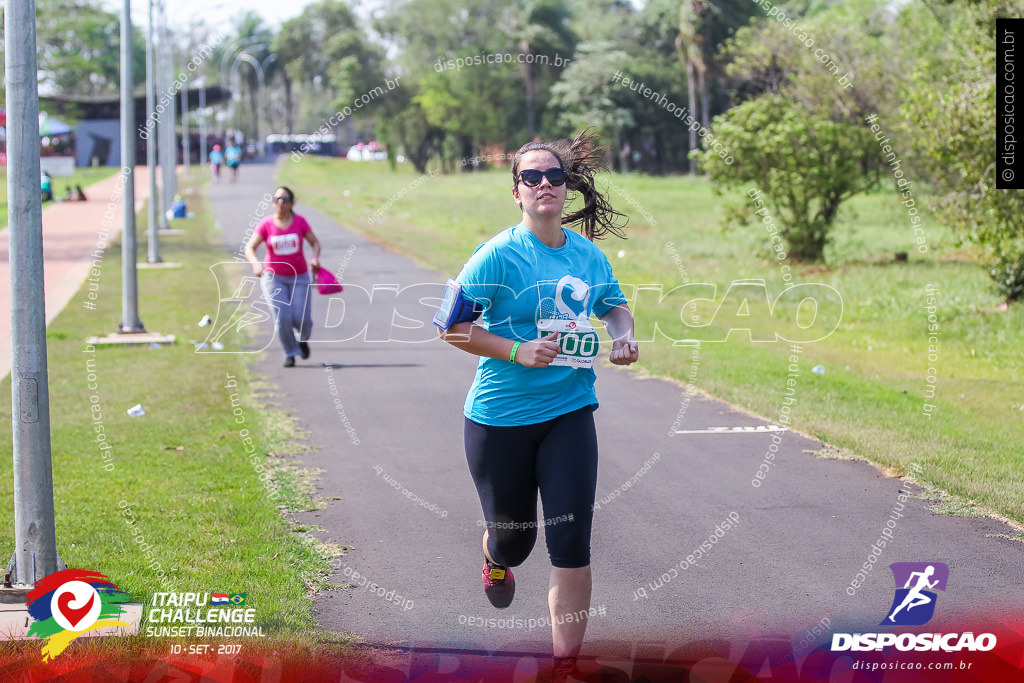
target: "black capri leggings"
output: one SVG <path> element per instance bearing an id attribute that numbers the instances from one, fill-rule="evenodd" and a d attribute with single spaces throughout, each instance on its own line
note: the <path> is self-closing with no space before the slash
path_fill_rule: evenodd
<path id="1" fill-rule="evenodd" d="M 489 530 L 488 551 L 495 561 L 508 567 L 522 564 L 533 549 L 537 535 L 537 494 L 539 489 L 543 508 L 546 543 L 552 566 L 560 568 L 578 568 L 590 565 L 590 539 L 596 489 L 598 452 L 592 405 L 541 423 L 510 427 L 488 426 L 466 419 L 464 437 L 468 464 L 480 498 L 486 525 Z"/>

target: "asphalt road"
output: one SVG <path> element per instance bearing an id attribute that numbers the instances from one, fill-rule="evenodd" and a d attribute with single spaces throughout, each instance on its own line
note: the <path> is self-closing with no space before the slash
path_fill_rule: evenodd
<path id="1" fill-rule="evenodd" d="M 714 400 L 688 394 L 684 386 L 605 364 L 598 371 L 600 467 L 592 550 L 594 576 L 593 605 L 604 611 L 590 619 L 584 654 L 659 652 L 707 638 L 779 638 L 796 643 L 814 625 L 825 623 L 834 631 L 876 630 L 894 596 L 891 562 L 941 562 L 950 566 L 949 584 L 937 603 L 935 619 L 951 623 L 979 623 L 1019 612 L 1024 599 L 1024 544 L 998 535 L 1017 533 L 999 520 L 934 515 L 920 498 L 898 499 L 903 483 L 866 464 L 814 457 L 822 444 L 759 419 Z M 315 615 L 326 628 L 360 634 L 368 643 L 415 648 L 549 653 L 546 599 L 549 565 L 542 539 L 526 564 L 516 569 L 517 596 L 508 610 L 491 609 L 480 587 L 482 515 L 462 449 L 463 404 L 476 359 L 435 339 L 428 306 L 399 305 L 406 317 L 393 316 L 396 289 L 442 282 L 444 277 L 347 229 L 303 204 L 302 188 L 297 188 L 297 211 L 307 217 L 323 245 L 323 264 L 337 273 L 344 262 L 344 306 L 316 296 L 311 358 L 287 370 L 269 325 L 263 325 L 266 353 L 252 357 L 255 370 L 270 377 L 310 431 L 315 452 L 301 456 L 305 466 L 320 468 L 319 495 L 341 497 L 322 511 L 299 514 L 298 519 L 323 526 L 321 539 L 351 546 L 333 580 L 358 585 L 354 572 L 382 587 L 383 596 L 360 587 L 315 596 Z M 238 184 L 211 185 L 210 194 L 229 252 L 237 250 L 262 197 L 273 190 L 271 166 L 245 165 Z M 759 488 L 751 484 L 774 439 L 782 443 Z M 809 363 L 801 362 L 793 412 L 800 414 L 799 382 L 811 379 Z M 866 561 L 871 567 L 858 589 L 850 585 Z M 486 624 L 485 619 L 523 619 L 523 624 Z M 878 554 L 871 547 L 885 533 L 892 537 Z M 404 341 L 366 341 L 386 338 L 388 329 Z M 678 349 L 696 363 L 692 346 Z M 694 552 L 713 536 L 701 558 Z M 467 258 L 476 245 L 465 244 Z"/>

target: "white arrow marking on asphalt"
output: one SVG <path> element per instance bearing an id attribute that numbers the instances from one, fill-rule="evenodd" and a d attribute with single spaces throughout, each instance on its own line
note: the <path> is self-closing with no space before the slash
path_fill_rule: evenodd
<path id="1" fill-rule="evenodd" d="M 708 434 L 763 433 L 787 431 L 788 428 L 776 425 L 760 425 L 756 426 L 716 427 L 694 430 L 676 430 L 675 434 Z"/>

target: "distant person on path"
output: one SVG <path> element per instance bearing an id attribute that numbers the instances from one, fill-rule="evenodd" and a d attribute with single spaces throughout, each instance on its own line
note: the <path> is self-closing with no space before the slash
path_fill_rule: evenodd
<path id="1" fill-rule="evenodd" d="M 54 197 L 52 186 L 52 178 L 45 170 L 41 172 L 41 186 L 42 202 L 52 201 Z"/>
<path id="2" fill-rule="evenodd" d="M 74 191 L 70 186 L 66 187 L 64 198 L 64 202 L 77 201 L 86 201 L 86 197 L 80 185 L 75 185 Z"/>
<path id="3" fill-rule="evenodd" d="M 221 166 L 224 160 L 224 154 L 221 150 L 220 145 L 215 144 L 209 155 L 209 159 L 212 171 L 213 171 L 215 182 L 219 182 Z"/>
<path id="4" fill-rule="evenodd" d="M 232 142 L 225 150 L 225 157 L 227 166 L 231 169 L 231 183 L 236 182 L 238 177 L 238 171 L 242 158 L 242 149 L 236 142 Z"/>
<path id="5" fill-rule="evenodd" d="M 536 500 L 539 491 L 543 507 L 545 537 L 551 565 L 549 598 L 555 677 L 573 673 L 586 629 L 586 614 L 591 600 L 590 538 L 596 489 L 598 449 L 593 413 L 597 406 L 593 362 L 598 353 L 598 337 L 589 323 L 592 314 L 602 320 L 613 339 L 610 362 L 623 366 L 638 361 L 638 345 L 633 335 L 633 317 L 605 255 L 592 241 L 612 234 L 623 237 L 619 214 L 596 189 L 594 175 L 607 166 L 593 145 L 597 137 L 585 131 L 572 140 L 527 143 L 514 155 L 512 196 L 522 211 L 522 221 L 480 245 L 449 287 L 435 320 L 443 340 L 481 358 L 464 407 L 464 437 L 468 463 L 485 516 L 483 582 L 485 594 L 493 606 L 505 609 L 514 597 L 515 583 L 511 568 L 525 562 L 537 538 Z M 584 207 L 563 216 L 568 190 L 583 194 Z M 583 236 L 562 226 L 579 224 Z"/>
<path id="6" fill-rule="evenodd" d="M 273 311 L 277 336 L 285 351 L 284 367 L 294 367 L 296 355 L 306 360 L 310 355 L 308 343 L 312 329 L 310 280 L 302 242 L 308 242 L 314 253 L 309 265 L 319 269 L 320 244 L 307 221 L 300 215 L 294 213 L 294 192 L 283 186 L 276 189 L 273 198 L 275 213 L 260 222 L 244 250 L 256 276 L 261 277 L 261 287 L 267 302 Z M 263 263 L 258 260 L 255 251 L 265 241 L 267 245 L 267 252 Z"/>

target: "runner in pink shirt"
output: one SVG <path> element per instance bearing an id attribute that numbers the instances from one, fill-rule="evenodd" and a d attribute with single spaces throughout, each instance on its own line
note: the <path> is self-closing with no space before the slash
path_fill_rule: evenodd
<path id="1" fill-rule="evenodd" d="M 321 246 L 305 218 L 293 212 L 294 194 L 288 187 L 277 187 L 274 193 L 274 215 L 263 218 L 246 246 L 245 253 L 255 275 L 261 277 L 261 287 L 265 297 L 274 314 L 277 335 L 285 351 L 285 367 L 294 367 L 296 355 L 306 360 L 310 354 L 308 343 L 312 329 L 310 279 L 302 241 L 309 242 L 314 255 L 309 264 L 318 269 Z M 267 244 L 267 251 L 264 261 L 260 262 L 255 252 L 262 242 Z"/>

